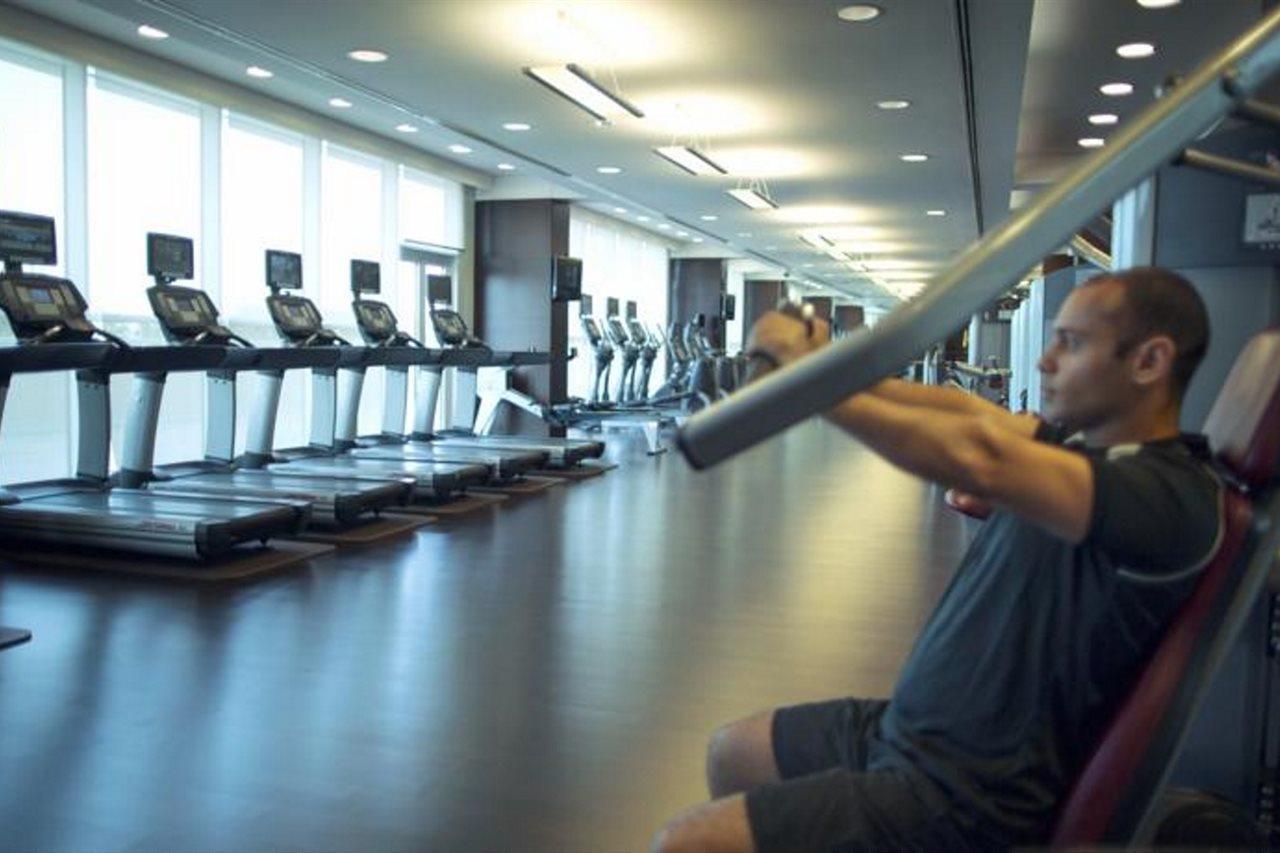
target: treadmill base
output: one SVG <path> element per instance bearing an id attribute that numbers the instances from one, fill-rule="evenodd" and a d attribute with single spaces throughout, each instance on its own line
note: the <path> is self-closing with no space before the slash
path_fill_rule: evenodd
<path id="1" fill-rule="evenodd" d="M 502 494 L 478 494 L 469 492 L 463 497 L 438 503 L 419 503 L 391 508 L 387 512 L 398 515 L 424 515 L 443 518 L 460 516 L 498 506 L 509 498 Z"/>
<path id="2" fill-rule="evenodd" d="M 361 545 L 379 542 L 394 537 L 409 534 L 427 524 L 433 523 L 435 519 L 430 517 L 407 518 L 403 517 L 384 517 L 362 524 L 337 530 L 321 530 L 309 529 L 295 537 L 301 541 L 324 543 L 340 546 Z"/>
<path id="3" fill-rule="evenodd" d="M 27 630 L 3 627 L 0 627 L 0 649 L 4 649 L 24 643 L 28 641 L 32 638 L 31 632 Z"/>
<path id="4" fill-rule="evenodd" d="M 619 467 L 613 463 L 595 464 L 585 462 L 569 468 L 547 469 L 540 469 L 530 472 L 533 476 L 577 481 L 601 476 L 607 471 Z"/>
<path id="5" fill-rule="evenodd" d="M 559 485 L 562 481 L 558 479 L 539 477 L 524 477 L 520 481 L 507 484 L 498 484 L 472 487 L 471 491 L 484 494 L 494 493 L 505 495 L 520 496 L 540 493 Z"/>
<path id="6" fill-rule="evenodd" d="M 312 558 L 331 552 L 333 548 L 328 545 L 280 540 L 274 540 L 269 547 L 253 546 L 236 548 L 229 557 L 204 563 L 165 557 L 91 551 L 81 548 L 75 551 L 39 550 L 26 546 L 20 551 L 0 547 L 0 560 L 20 565 L 81 571 L 101 571 L 164 578 L 215 582 L 241 579 L 288 568 Z"/>

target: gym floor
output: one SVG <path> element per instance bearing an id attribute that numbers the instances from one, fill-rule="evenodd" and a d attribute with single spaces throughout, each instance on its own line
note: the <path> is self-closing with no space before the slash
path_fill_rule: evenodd
<path id="1" fill-rule="evenodd" d="M 887 695 L 921 624 L 944 587 L 973 525 L 944 508 L 938 491 L 894 470 L 824 424 L 812 422 L 709 472 L 695 473 L 673 453 L 654 459 L 619 434 L 609 440 L 618 470 L 375 547 L 344 551 L 272 577 L 220 588 L 97 575 L 0 571 L 0 623 L 33 629 L 34 642 L 0 653 L 0 849 L 642 850 L 665 817 L 705 797 L 701 768 L 706 737 L 717 725 L 766 706 L 848 694 Z"/>

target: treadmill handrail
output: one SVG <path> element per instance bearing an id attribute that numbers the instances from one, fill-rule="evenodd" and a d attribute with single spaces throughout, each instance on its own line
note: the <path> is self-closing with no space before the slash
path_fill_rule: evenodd
<path id="1" fill-rule="evenodd" d="M 705 468 L 750 447 L 899 371 L 930 344 L 944 338 L 960 319 L 980 311 L 1050 252 L 1065 242 L 1116 197 L 1179 156 L 1184 146 L 1234 110 L 1237 100 L 1250 94 L 1280 68 L 1280 12 L 1279 8 L 1202 65 L 1168 94 L 1129 122 L 1110 141 L 1027 206 L 969 247 L 914 299 L 903 304 L 869 331 L 850 335 L 743 388 L 691 417 L 677 433 L 677 445 L 694 468 Z"/>
<path id="2" fill-rule="evenodd" d="M 31 345 L 18 344 L 0 347 L 0 375 L 4 375 L 92 368 L 100 366 L 110 358 L 115 349 L 110 343 L 89 342 L 85 343 L 50 343 Z"/>

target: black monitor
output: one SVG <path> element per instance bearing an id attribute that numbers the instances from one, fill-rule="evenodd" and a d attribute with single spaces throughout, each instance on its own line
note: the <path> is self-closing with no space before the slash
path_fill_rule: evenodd
<path id="1" fill-rule="evenodd" d="M 450 276 L 444 275 L 427 275 L 428 304 L 432 306 L 437 305 L 452 305 L 452 280 Z"/>
<path id="2" fill-rule="evenodd" d="M 177 280 L 189 280 L 193 277 L 194 265 L 194 242 L 189 238 L 157 233 L 147 233 L 146 238 L 147 260 L 147 274 L 160 281 L 169 282 Z"/>
<path id="3" fill-rule="evenodd" d="M 0 210 L 0 261 L 17 264 L 28 263 L 40 265 L 53 265 L 57 263 L 55 221 L 49 217 Z"/>
<path id="4" fill-rule="evenodd" d="M 632 300 L 629 300 L 625 303 L 626 319 L 630 320 L 638 317 L 638 307 L 636 302 Z"/>
<path id="5" fill-rule="evenodd" d="M 613 317 L 619 315 L 619 301 L 617 298 L 609 297 L 606 300 L 606 317 Z"/>
<path id="6" fill-rule="evenodd" d="M 353 259 L 350 263 L 350 278 L 352 292 L 358 295 L 363 294 L 375 294 L 380 293 L 380 266 L 377 262 Z"/>
<path id="7" fill-rule="evenodd" d="M 583 294 L 580 298 L 580 316 L 588 316 L 592 314 L 593 308 L 592 296 Z"/>
<path id="8" fill-rule="evenodd" d="M 266 277 L 268 286 L 272 289 L 302 289 L 302 259 L 301 254 L 275 250 L 266 250 Z"/>
<path id="9" fill-rule="evenodd" d="M 731 293 L 722 293 L 720 296 L 720 314 L 726 321 L 730 321 L 735 318 L 736 310 L 736 295 Z"/>
<path id="10" fill-rule="evenodd" d="M 552 284 L 551 297 L 553 302 L 567 302 L 580 300 L 582 292 L 582 263 L 581 259 L 564 256 L 554 256 L 552 260 L 552 273 L 551 278 Z"/>

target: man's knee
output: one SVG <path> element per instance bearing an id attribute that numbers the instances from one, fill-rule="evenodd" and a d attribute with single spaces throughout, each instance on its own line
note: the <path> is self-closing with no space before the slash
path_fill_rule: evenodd
<path id="1" fill-rule="evenodd" d="M 772 743 L 772 724 L 774 712 L 769 710 L 723 726 L 712 735 L 708 746 L 706 767 L 708 788 L 713 799 L 744 791 L 779 778 Z"/>

